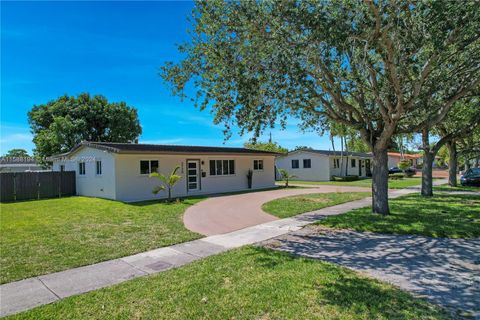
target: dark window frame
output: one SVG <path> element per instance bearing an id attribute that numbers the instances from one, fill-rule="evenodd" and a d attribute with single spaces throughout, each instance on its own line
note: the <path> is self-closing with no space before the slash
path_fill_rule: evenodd
<path id="1" fill-rule="evenodd" d="M 79 166 L 78 167 L 79 171 L 79 175 L 83 175 L 82 176 L 86 175 L 86 166 L 85 162 L 79 162 Z"/>
<path id="2" fill-rule="evenodd" d="M 299 169 L 299 160 L 297 159 L 292 159 L 291 162 L 291 168 L 294 169 Z"/>
<path id="3" fill-rule="evenodd" d="M 311 168 L 311 159 L 303 159 L 303 168 Z M 308 165 L 305 164 L 308 163 Z"/>
<path id="4" fill-rule="evenodd" d="M 96 174 L 97 176 L 102 175 L 102 171 L 103 169 L 102 165 L 102 161 L 100 160 L 96 160 Z"/>
<path id="5" fill-rule="evenodd" d="M 154 172 L 158 172 L 159 166 L 159 160 L 140 160 L 139 164 L 140 166 L 140 175 L 148 175 Z M 148 167 L 145 167 L 145 164 L 148 164 Z M 157 170 L 152 170 L 152 168 L 154 168 Z M 152 165 L 155 163 L 157 165 Z M 143 167 L 142 165 L 143 162 Z"/>
<path id="6" fill-rule="evenodd" d="M 231 176 L 235 175 L 235 160 L 233 159 L 210 159 L 209 162 L 209 170 L 210 176 Z"/>
<path id="7" fill-rule="evenodd" d="M 351 159 L 351 167 L 354 168 L 356 167 L 356 159 Z"/>
<path id="8" fill-rule="evenodd" d="M 254 159 L 253 162 L 253 170 L 256 171 L 263 171 L 264 169 L 264 160 L 262 159 Z"/>

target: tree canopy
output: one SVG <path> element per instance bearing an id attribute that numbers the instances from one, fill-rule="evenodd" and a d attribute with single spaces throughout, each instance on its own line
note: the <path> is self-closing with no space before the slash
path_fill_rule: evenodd
<path id="1" fill-rule="evenodd" d="M 108 102 L 106 98 L 100 95 L 91 96 L 87 93 L 82 93 L 76 97 L 65 95 L 41 105 L 35 105 L 28 114 L 30 126 L 34 136 L 33 141 L 36 147 L 34 151 L 35 155 L 41 158 L 68 151 L 82 141 L 127 142 L 134 142 L 142 132 L 136 109 L 123 102 L 114 103 Z"/>
<path id="2" fill-rule="evenodd" d="M 268 141 L 270 142 L 248 142 L 244 144 L 244 147 L 248 149 L 259 150 L 272 152 L 283 153 L 287 153 L 288 149 L 282 147 L 276 142 L 272 142 Z"/>
<path id="3" fill-rule="evenodd" d="M 291 117 L 301 119 L 301 127 L 322 130 L 330 120 L 356 129 L 373 154 L 373 212 L 388 214 L 388 191 L 387 150 L 395 133 L 415 131 L 442 121 L 455 102 L 469 94 L 472 88 L 479 84 L 480 41 L 478 35 L 480 28 L 480 12 L 476 1 L 312 1 L 228 1 L 214 0 L 196 2 L 190 41 L 180 46 L 179 51 L 186 57 L 178 63 L 170 62 L 163 66 L 162 77 L 172 85 L 174 94 L 183 96 L 186 85 L 192 81 L 196 90 L 195 102 L 202 109 L 211 107 L 215 115 L 214 122 L 225 124 L 227 138 L 233 123 L 240 128 L 240 133 L 251 132 L 257 137 L 267 128 L 277 125 L 284 127 Z M 423 103 L 435 99 L 435 103 Z"/>
<path id="4" fill-rule="evenodd" d="M 5 157 L 15 157 L 22 158 L 31 157 L 25 149 L 16 148 L 8 151 L 5 155 Z"/>

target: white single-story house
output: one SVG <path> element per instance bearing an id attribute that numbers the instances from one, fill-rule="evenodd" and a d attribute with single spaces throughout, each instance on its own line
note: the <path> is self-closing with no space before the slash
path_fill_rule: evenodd
<path id="1" fill-rule="evenodd" d="M 342 157 L 341 152 L 337 151 L 318 150 L 308 149 L 303 149 L 290 152 L 285 155 L 278 156 L 275 161 L 277 169 L 286 169 L 290 174 L 295 175 L 297 180 L 314 181 L 327 181 L 331 180 L 333 176 L 358 175 L 360 177 L 367 177 L 371 175 L 371 154 L 356 152 L 343 152 L 343 167 L 342 164 Z"/>
<path id="2" fill-rule="evenodd" d="M 167 192 L 161 192 L 157 195 L 152 194 L 152 189 L 160 184 L 158 179 L 149 177 L 150 173 L 157 171 L 166 175 L 170 174 L 176 166 L 180 167 L 177 174 L 183 177 L 172 189 L 172 197 L 180 197 L 240 191 L 248 189 L 247 173 L 252 169 L 253 175 L 251 189 L 261 189 L 275 186 L 275 173 L 274 164 L 276 153 L 242 148 L 212 147 L 144 144 L 122 143 L 90 142 L 82 142 L 67 153 L 51 157 L 54 171 L 76 171 L 76 189 L 78 195 L 104 198 L 128 202 L 166 198 Z"/>

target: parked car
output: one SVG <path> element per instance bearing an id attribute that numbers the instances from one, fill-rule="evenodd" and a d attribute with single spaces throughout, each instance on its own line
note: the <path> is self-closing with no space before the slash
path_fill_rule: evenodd
<path id="1" fill-rule="evenodd" d="M 397 167 L 393 167 L 389 169 L 389 174 L 391 174 L 404 173 L 404 171 Z M 407 169 L 406 168 L 405 173 L 409 174 L 414 175 L 415 175 L 417 171 L 414 167 L 411 167 Z"/>
<path id="2" fill-rule="evenodd" d="M 480 168 L 472 168 L 468 170 L 460 177 L 460 181 L 461 185 L 466 186 L 480 186 Z"/>

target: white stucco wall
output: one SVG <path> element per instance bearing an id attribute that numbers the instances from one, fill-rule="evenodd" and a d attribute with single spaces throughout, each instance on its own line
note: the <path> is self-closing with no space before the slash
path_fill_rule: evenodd
<path id="1" fill-rule="evenodd" d="M 230 155 L 194 155 L 150 154 L 115 154 L 116 162 L 116 199 L 128 202 L 164 198 L 167 196 L 167 192 L 162 192 L 157 195 L 152 194 L 153 187 L 159 184 L 157 179 L 140 174 L 140 160 L 159 160 L 159 171 L 164 174 L 169 174 L 178 164 L 181 169 L 176 173 L 183 177 L 174 187 L 172 191 L 172 197 L 183 197 L 193 195 L 199 195 L 237 191 L 248 189 L 247 178 L 246 176 L 249 169 L 253 169 L 253 159 L 264 159 L 264 171 L 254 171 L 253 178 L 252 188 L 256 189 L 273 187 L 275 185 L 274 176 L 274 156 Z M 187 182 L 185 177 L 187 159 L 192 160 L 200 159 L 201 169 L 205 173 L 205 177 L 200 178 L 201 189 L 197 191 L 191 191 L 187 192 Z M 227 176 L 210 176 L 209 164 L 209 160 L 235 160 L 235 174 Z"/>
<path id="2" fill-rule="evenodd" d="M 283 169 L 287 170 L 291 174 L 297 176 L 296 180 L 313 181 L 329 181 L 331 176 L 330 167 L 329 157 L 324 155 L 317 154 L 306 152 L 300 151 L 298 152 L 292 153 L 285 156 L 277 157 L 276 162 L 277 169 Z M 303 159 L 311 159 L 311 168 L 303 168 Z M 293 169 L 292 167 L 292 160 L 299 160 L 299 169 Z M 333 161 L 332 163 L 332 169 L 333 167 Z"/>
<path id="3" fill-rule="evenodd" d="M 341 161 L 341 157 L 337 156 L 339 157 L 330 157 L 330 161 L 331 171 L 332 175 L 336 175 L 339 176 L 347 174 L 348 175 L 357 175 L 362 177 L 366 177 L 367 176 L 366 167 L 366 158 L 352 157 L 351 156 L 347 157 L 345 155 L 343 166 L 342 165 Z M 334 158 L 339 159 L 340 166 L 343 168 L 342 172 L 339 168 L 334 168 Z M 352 167 L 352 159 L 355 159 L 355 167 Z M 346 162 L 348 163 L 348 168 L 346 172 L 345 168 L 346 170 L 346 165 L 345 161 Z M 360 165 L 362 166 L 361 175 L 360 172 Z M 361 160 L 361 164 L 360 164 L 360 160 Z"/>
<path id="4" fill-rule="evenodd" d="M 306 151 L 297 151 L 285 156 L 277 157 L 276 162 L 277 169 L 286 169 L 289 173 L 297 176 L 296 180 L 313 181 L 329 181 L 333 175 L 345 175 L 345 161 L 348 161 L 348 175 L 359 175 L 359 167 L 360 163 L 359 160 L 362 160 L 362 177 L 366 177 L 366 167 L 364 158 L 354 157 L 344 157 L 343 172 L 341 173 L 340 168 L 334 168 L 334 159 L 338 159 L 341 166 L 341 156 L 336 157 L 313 153 Z M 311 159 L 311 168 L 303 168 L 303 159 Z M 293 169 L 292 167 L 292 160 L 299 160 L 299 169 Z M 356 160 L 355 167 L 351 167 L 351 160 L 352 158 Z"/>
<path id="5" fill-rule="evenodd" d="M 57 160 L 53 162 L 53 171 L 60 171 L 60 165 L 65 165 L 65 171 L 76 171 L 76 190 L 78 195 L 104 198 L 111 199 L 116 199 L 115 184 L 115 161 L 114 157 L 111 153 L 97 149 L 88 147 L 83 147 L 69 157 L 65 158 L 61 161 Z M 102 161 L 102 175 L 96 175 L 96 160 Z M 85 162 L 85 175 L 79 175 L 79 162 Z"/>

